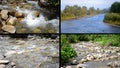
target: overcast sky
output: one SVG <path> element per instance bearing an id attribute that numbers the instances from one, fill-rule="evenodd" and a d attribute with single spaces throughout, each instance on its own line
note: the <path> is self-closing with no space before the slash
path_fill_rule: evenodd
<path id="1" fill-rule="evenodd" d="M 74 5 L 85 6 L 88 8 L 91 7 L 103 9 L 105 8 L 109 8 L 111 5 L 113 3 L 117 1 L 120 2 L 120 0 L 61 0 L 61 10 L 63 10 L 64 9 L 66 5 L 70 5 L 70 6 Z"/>

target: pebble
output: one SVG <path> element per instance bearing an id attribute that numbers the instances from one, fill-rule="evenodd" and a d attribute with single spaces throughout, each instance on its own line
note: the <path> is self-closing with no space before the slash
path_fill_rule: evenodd
<path id="1" fill-rule="evenodd" d="M 6 64 L 10 62 L 9 60 L 0 60 L 0 64 Z"/>
<path id="2" fill-rule="evenodd" d="M 73 60 L 72 63 L 73 65 L 77 65 L 78 64 L 77 60 Z"/>

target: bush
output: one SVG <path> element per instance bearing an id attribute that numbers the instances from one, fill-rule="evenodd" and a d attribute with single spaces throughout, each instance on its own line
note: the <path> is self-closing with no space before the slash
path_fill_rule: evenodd
<path id="1" fill-rule="evenodd" d="M 68 36 L 70 35 L 66 36 L 68 35 L 61 35 L 61 64 L 63 64 L 67 62 L 71 59 L 75 57 L 76 55 L 77 57 L 77 54 L 73 48 L 71 46 L 68 40 Z"/>
<path id="2" fill-rule="evenodd" d="M 69 35 L 68 38 L 69 42 L 72 43 L 77 43 L 78 41 L 78 36 L 76 35 Z"/>
<path id="3" fill-rule="evenodd" d="M 64 46 L 63 48 L 62 46 L 61 53 L 61 63 L 63 64 L 67 62 L 74 57 L 78 56 L 77 55 L 77 54 L 71 46 Z"/>
<path id="4" fill-rule="evenodd" d="M 108 13 L 107 15 L 106 13 L 104 20 L 103 21 L 107 23 L 118 25 L 120 25 L 120 14 L 116 13 Z"/>

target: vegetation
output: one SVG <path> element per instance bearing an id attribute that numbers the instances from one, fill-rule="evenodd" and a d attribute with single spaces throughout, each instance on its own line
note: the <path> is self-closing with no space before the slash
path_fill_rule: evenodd
<path id="1" fill-rule="evenodd" d="M 115 25 L 119 25 L 120 27 L 120 2 L 117 2 L 113 3 L 110 9 L 110 13 L 106 14 L 104 20 L 103 21 L 107 23 Z"/>
<path id="2" fill-rule="evenodd" d="M 77 5 L 72 6 L 68 6 L 68 4 L 63 11 L 61 13 L 61 20 L 73 19 L 87 16 L 88 15 L 94 15 L 108 11 L 104 9 L 105 10 L 100 10 L 99 8 L 95 9 L 94 7 L 90 7 L 88 10 L 86 6 L 81 7 Z"/>
<path id="3" fill-rule="evenodd" d="M 61 64 L 63 64 L 69 61 L 71 60 L 69 59 L 75 58 L 73 57 L 77 56 L 77 54 L 73 48 L 72 48 L 70 44 L 67 40 L 68 39 L 66 35 L 61 35 Z"/>
<path id="4" fill-rule="evenodd" d="M 70 35 L 61 35 L 61 64 L 63 64 L 67 62 L 71 59 L 77 56 L 76 52 L 74 50 L 71 46 L 71 45 L 69 44 L 74 43 L 81 41 L 91 41 L 102 44 L 102 45 L 106 46 L 107 45 L 112 46 L 116 46 L 120 47 L 120 42 L 119 44 L 120 40 L 120 34 L 115 34 L 117 35 L 113 34 L 106 34 L 108 35 L 104 34 L 99 35 L 101 34 L 91 34 L 93 35 L 89 34 L 85 35 L 86 34 L 82 35 L 76 35 L 72 34 Z"/>

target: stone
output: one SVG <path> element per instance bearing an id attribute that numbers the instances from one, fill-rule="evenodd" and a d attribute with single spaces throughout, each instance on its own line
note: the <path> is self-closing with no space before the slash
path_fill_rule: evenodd
<path id="1" fill-rule="evenodd" d="M 9 13 L 9 15 L 14 16 L 15 16 L 16 10 L 10 10 Z"/>
<path id="2" fill-rule="evenodd" d="M 38 28 L 36 28 L 31 31 L 34 33 L 41 33 L 41 30 Z"/>
<path id="3" fill-rule="evenodd" d="M 3 64 L 0 64 L 0 68 L 5 68 L 7 67 Z"/>
<path id="4" fill-rule="evenodd" d="M 14 17 L 10 17 L 7 23 L 7 25 L 15 25 L 17 19 Z"/>
<path id="5" fill-rule="evenodd" d="M 10 33 L 15 33 L 16 32 L 16 28 L 14 26 L 10 25 L 4 25 L 2 28 L 2 30 L 6 31 Z"/>
<path id="6" fill-rule="evenodd" d="M 86 65 L 82 64 L 79 64 L 75 67 L 78 68 L 85 68 Z"/>
<path id="7" fill-rule="evenodd" d="M 40 15 L 40 11 L 34 11 L 32 15 L 35 17 L 39 17 Z"/>
<path id="8" fill-rule="evenodd" d="M 11 62 L 11 67 L 13 67 L 17 65 L 13 62 Z"/>
<path id="9" fill-rule="evenodd" d="M 6 64 L 10 62 L 9 60 L 0 60 L 0 64 Z"/>
<path id="10" fill-rule="evenodd" d="M 110 56 L 110 59 L 117 59 L 119 57 L 115 55 L 112 56 Z"/>
<path id="11" fill-rule="evenodd" d="M 78 64 L 77 60 L 73 60 L 72 63 L 73 65 L 77 65 Z"/>
<path id="12" fill-rule="evenodd" d="M 24 13 L 20 12 L 16 12 L 15 15 L 16 18 L 24 18 L 25 17 Z"/>
<path id="13" fill-rule="evenodd" d="M 71 66 L 67 66 L 64 68 L 73 68 Z"/>
<path id="14" fill-rule="evenodd" d="M 8 14 L 7 16 L 8 12 L 7 10 L 2 10 L 0 14 L 1 14 L 1 18 L 5 20 L 8 18 Z"/>
<path id="15" fill-rule="evenodd" d="M 84 58 L 80 60 L 80 63 L 83 63 L 87 61 L 87 59 L 84 59 Z"/>

